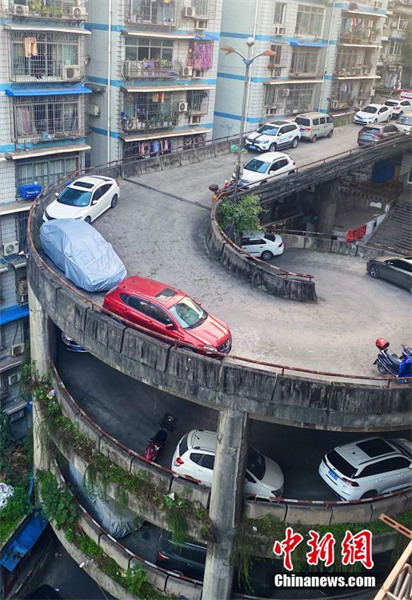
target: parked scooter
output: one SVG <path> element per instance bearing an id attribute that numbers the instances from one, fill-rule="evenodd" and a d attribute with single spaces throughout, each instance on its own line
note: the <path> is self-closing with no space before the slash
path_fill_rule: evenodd
<path id="1" fill-rule="evenodd" d="M 155 462 L 163 448 L 165 447 L 168 437 L 168 433 L 173 433 L 177 426 L 178 418 L 169 413 L 165 413 L 159 422 L 159 429 L 153 437 L 151 437 L 145 450 L 145 458 L 150 461 Z"/>
<path id="2" fill-rule="evenodd" d="M 378 370 L 381 374 L 388 375 L 388 374 L 397 377 L 412 377 L 412 348 L 404 346 L 400 357 L 394 353 L 389 353 L 388 349 L 390 344 L 385 338 L 378 338 L 375 343 L 379 350 L 379 354 L 374 362 L 377 366 Z"/>

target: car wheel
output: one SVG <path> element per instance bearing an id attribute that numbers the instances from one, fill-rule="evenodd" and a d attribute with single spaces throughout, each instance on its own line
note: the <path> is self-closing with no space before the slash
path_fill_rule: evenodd
<path id="1" fill-rule="evenodd" d="M 269 150 L 270 152 L 274 152 L 277 151 L 277 147 L 276 143 L 274 143 L 270 145 Z"/>
<path id="2" fill-rule="evenodd" d="M 299 142 L 299 138 L 297 137 L 295 137 L 292 142 L 292 148 L 296 148 L 297 147 Z"/>
<path id="3" fill-rule="evenodd" d="M 331 138 L 333 135 L 334 130 L 332 130 L 327 134 L 327 138 Z"/>
<path id="4" fill-rule="evenodd" d="M 379 269 L 374 265 L 373 264 L 370 268 L 369 272 L 372 277 L 375 278 L 379 278 Z"/>
<path id="5" fill-rule="evenodd" d="M 90 216 L 89 216 L 85 218 L 84 221 L 89 224 L 91 224 L 92 220 Z"/>
<path id="6" fill-rule="evenodd" d="M 386 369 L 379 363 L 377 363 L 377 368 L 380 374 L 385 375 L 388 373 Z"/>
<path id="7" fill-rule="evenodd" d="M 311 142 L 314 143 L 317 141 L 317 135 L 315 135 L 311 138 Z"/>
<path id="8" fill-rule="evenodd" d="M 361 499 L 365 499 L 370 498 L 377 496 L 378 496 L 378 491 L 376 490 L 371 490 L 369 491 L 364 493 L 361 497 Z"/>
<path id="9" fill-rule="evenodd" d="M 112 199 L 111 204 L 111 208 L 115 208 L 118 203 L 118 196 L 119 195 L 115 194 Z"/>
<path id="10" fill-rule="evenodd" d="M 268 261 L 272 259 L 273 257 L 273 253 L 267 250 L 268 251 L 264 251 L 261 255 L 261 259 L 265 261 Z"/>

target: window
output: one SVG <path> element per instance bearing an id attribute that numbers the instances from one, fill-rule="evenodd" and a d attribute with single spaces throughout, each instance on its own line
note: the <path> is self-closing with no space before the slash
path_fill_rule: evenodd
<path id="1" fill-rule="evenodd" d="M 176 125 L 178 117 L 178 97 L 170 92 L 162 91 L 160 92 L 148 93 L 138 92 L 125 97 L 125 102 L 124 111 L 128 118 L 138 118 L 140 121 L 153 124 L 158 121 L 162 123 L 166 121 Z"/>
<path id="2" fill-rule="evenodd" d="M 78 155 L 69 153 L 63 157 L 55 158 L 47 158 L 43 160 L 35 160 L 31 159 L 26 161 L 17 161 L 16 170 L 16 176 L 17 192 L 19 195 L 19 189 L 21 185 L 38 183 L 44 188 L 56 180 L 64 176 L 69 180 L 72 174 L 80 169 L 80 158 Z"/>
<path id="3" fill-rule="evenodd" d="M 150 316 L 150 303 L 137 297 L 133 296 L 129 296 L 128 303 L 129 306 L 134 309 L 147 316 Z"/>
<path id="4" fill-rule="evenodd" d="M 164 60 L 171 62 L 173 57 L 173 41 L 167 39 L 145 38 L 134 38 L 130 36 L 126 36 L 125 41 L 125 60 L 143 61 Z"/>
<path id="5" fill-rule="evenodd" d="M 320 120 L 320 124 L 326 124 L 326 119 L 325 117 L 321 117 Z"/>
<path id="6" fill-rule="evenodd" d="M 334 450 L 333 450 L 327 454 L 327 459 L 332 466 L 333 466 L 346 477 L 352 477 L 356 471 L 355 467 L 352 465 L 350 463 Z"/>
<path id="7" fill-rule="evenodd" d="M 275 24 L 284 24 L 285 22 L 286 10 L 286 3 L 280 2 L 275 2 L 274 21 Z"/>
<path id="8" fill-rule="evenodd" d="M 292 113 L 292 111 L 305 112 L 312 110 L 313 106 L 312 100 L 314 91 L 316 88 L 316 86 L 309 84 L 299 84 L 297 85 L 291 85 L 289 89 L 289 94 L 286 98 L 285 109 L 286 112 Z"/>
<path id="9" fill-rule="evenodd" d="M 173 322 L 172 320 L 166 312 L 166 311 L 159 307 L 153 304 L 151 304 L 151 310 L 152 318 L 153 318 L 163 324 L 172 324 Z"/>
<path id="10" fill-rule="evenodd" d="M 326 123 L 332 123 L 332 120 L 330 116 L 327 116 L 326 119 Z"/>
<path id="11" fill-rule="evenodd" d="M 195 463 L 200 465 L 203 455 L 199 453 L 191 453 L 190 456 L 190 460 Z M 181 453 L 182 455 L 182 452 Z"/>
<path id="12" fill-rule="evenodd" d="M 398 268 L 404 271 L 411 272 L 412 272 L 412 265 L 404 261 L 400 260 L 394 260 L 389 263 L 389 265 L 390 263 L 393 267 Z"/>
<path id="13" fill-rule="evenodd" d="M 262 480 L 265 474 L 266 470 L 266 464 L 264 456 L 262 455 L 253 448 L 249 448 L 248 452 L 247 461 L 247 468 L 258 480 Z"/>
<path id="14" fill-rule="evenodd" d="M 323 17 L 324 12 L 322 8 L 311 6 L 299 5 L 298 9 L 295 32 L 297 34 L 305 34 L 317 36 L 321 36 Z"/>
<path id="15" fill-rule="evenodd" d="M 391 41 L 389 47 L 389 55 L 394 56 L 400 56 L 402 53 L 402 43 L 395 41 Z"/>
<path id="16" fill-rule="evenodd" d="M 175 2 L 172 0 L 168 2 L 164 2 L 163 0 L 129 0 L 129 12 L 128 19 L 133 22 L 138 23 L 167 24 L 175 22 Z"/>
<path id="17" fill-rule="evenodd" d="M 128 302 L 128 298 L 130 297 L 126 294 L 120 293 L 119 295 L 123 303 L 124 302 L 126 305 Z"/>
<path id="18" fill-rule="evenodd" d="M 264 240 L 256 238 L 246 238 L 242 240 L 242 245 L 248 245 L 246 246 L 256 245 L 260 245 L 265 243 Z"/>
<path id="19" fill-rule="evenodd" d="M 215 457 L 211 455 L 202 455 L 201 466 L 208 469 L 213 470 Z"/>
<path id="20" fill-rule="evenodd" d="M 110 186 L 110 185 L 108 186 L 102 186 L 99 188 L 94 192 L 92 201 L 95 202 L 101 198 Z"/>
<path id="21" fill-rule="evenodd" d="M 169 310 L 180 326 L 187 330 L 197 326 L 201 323 L 206 320 L 207 316 L 206 312 L 190 298 L 184 297 L 177 303 L 175 305 L 171 306 Z"/>
<path id="22" fill-rule="evenodd" d="M 19 142 L 38 140 L 40 139 L 45 140 L 71 137 L 77 137 L 82 133 L 83 125 L 80 120 L 79 113 L 79 98 L 72 96 L 60 97 L 51 96 L 40 98 L 16 98 L 13 102 L 15 136 Z"/>
<path id="23" fill-rule="evenodd" d="M 179 447 L 179 453 L 181 457 L 188 449 L 188 445 L 187 443 L 188 437 L 187 433 L 181 440 Z"/>
<path id="24" fill-rule="evenodd" d="M 279 66 L 281 61 L 282 51 L 282 45 L 271 45 L 271 50 L 276 53 L 274 56 L 270 56 L 269 63 L 269 65 Z"/>
<path id="25" fill-rule="evenodd" d="M 370 476 L 377 475 L 383 472 L 382 463 L 383 465 L 382 461 L 377 463 L 373 464 L 366 467 L 355 477 L 357 478 L 366 477 Z"/>
<path id="26" fill-rule="evenodd" d="M 318 49 L 316 48 L 295 48 L 292 53 L 291 68 L 291 73 L 316 73 L 317 69 Z"/>
<path id="27" fill-rule="evenodd" d="M 246 471 L 245 476 L 247 481 L 251 483 L 256 483 L 255 479 L 252 476 L 248 471 Z"/>
<path id="28" fill-rule="evenodd" d="M 314 118 L 313 121 L 313 125 L 315 126 L 319 125 L 319 118 Z"/>

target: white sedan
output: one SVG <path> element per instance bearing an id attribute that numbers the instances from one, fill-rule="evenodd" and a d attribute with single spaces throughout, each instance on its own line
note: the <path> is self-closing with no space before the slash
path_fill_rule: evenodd
<path id="1" fill-rule="evenodd" d="M 262 184 L 276 176 L 291 174 L 295 172 L 296 167 L 295 163 L 288 154 L 279 152 L 267 152 L 251 160 L 243 166 L 243 170 L 241 180 L 244 190 L 253 185 L 246 185 L 249 184 Z"/>
<path id="2" fill-rule="evenodd" d="M 354 116 L 354 123 L 363 125 L 373 123 L 388 122 L 392 117 L 392 108 L 388 106 L 379 104 L 370 104 L 358 111 Z"/>
<path id="3" fill-rule="evenodd" d="M 252 255 L 266 261 L 270 260 L 275 256 L 283 254 L 284 250 L 284 246 L 282 238 L 279 234 L 268 234 L 263 231 L 250 232 L 252 233 L 243 232 L 241 243 L 242 249 Z"/>
<path id="4" fill-rule="evenodd" d="M 98 175 L 91 175 L 82 177 L 71 182 L 60 194 L 56 194 L 56 198 L 46 209 L 43 214 L 43 221 L 47 221 L 55 219 L 64 219 L 69 218 L 78 219 L 90 223 L 100 216 L 104 212 L 110 208 L 114 208 L 118 204 L 120 189 L 117 180 L 111 178 Z"/>

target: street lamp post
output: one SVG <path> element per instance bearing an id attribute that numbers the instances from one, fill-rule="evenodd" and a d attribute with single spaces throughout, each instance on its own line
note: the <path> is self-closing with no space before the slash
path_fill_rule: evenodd
<path id="1" fill-rule="evenodd" d="M 222 46 L 221 50 L 227 54 L 234 53 L 240 56 L 245 66 L 245 75 L 243 97 L 241 115 L 241 120 L 237 153 L 237 158 L 235 172 L 234 203 L 237 203 L 238 197 L 238 191 L 240 176 L 241 162 L 241 158 L 243 142 L 243 138 L 246 122 L 246 107 L 249 83 L 250 66 L 259 56 L 273 56 L 277 53 L 271 50 L 267 50 L 259 53 L 252 57 L 251 56 L 251 50 L 255 42 L 253 37 L 246 38 L 246 43 L 248 47 L 248 55 L 246 57 L 240 52 L 230 46 Z"/>

